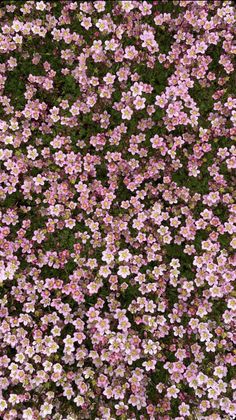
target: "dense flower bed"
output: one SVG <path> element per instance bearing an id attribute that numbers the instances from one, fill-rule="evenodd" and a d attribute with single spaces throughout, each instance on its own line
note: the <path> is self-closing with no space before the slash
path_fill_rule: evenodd
<path id="1" fill-rule="evenodd" d="M 1 285 L 0 334 L 0 415 L 1 419 L 99 419 L 103 420 L 234 419 L 236 415 L 235 342 L 236 295 L 235 290 L 235 231 L 234 170 L 236 166 L 236 148 L 235 41 L 235 4 L 229 1 L 14 1 L 0 1 L 0 281 Z"/>

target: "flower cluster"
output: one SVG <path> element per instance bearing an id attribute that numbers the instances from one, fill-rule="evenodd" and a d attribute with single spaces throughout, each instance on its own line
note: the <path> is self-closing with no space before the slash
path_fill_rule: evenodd
<path id="1" fill-rule="evenodd" d="M 57 420 L 96 419 L 107 420 L 232 419 L 236 417 L 235 343 L 236 295 L 235 289 L 236 208 L 234 192 L 234 170 L 236 166 L 236 102 L 234 72 L 235 68 L 235 5 L 230 1 L 187 0 L 157 1 L 18 1 L 2 0 L 0 7 L 0 165 L 0 417 L 4 420 L 23 419 L 28 420 L 53 419 Z"/>

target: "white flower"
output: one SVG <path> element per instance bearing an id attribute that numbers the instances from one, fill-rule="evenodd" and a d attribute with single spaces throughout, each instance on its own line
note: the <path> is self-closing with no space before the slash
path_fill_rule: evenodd
<path id="1" fill-rule="evenodd" d="M 127 106 L 121 110 L 122 115 L 122 119 L 131 120 L 131 117 L 133 113 L 132 109 L 128 106 Z"/>
<path id="2" fill-rule="evenodd" d="M 5 400 L 1 399 L 0 400 L 0 412 L 2 412 L 7 408 L 7 404 Z"/>
<path id="3" fill-rule="evenodd" d="M 47 415 L 52 413 L 53 405 L 46 402 L 41 406 L 40 414 L 44 419 Z"/>
<path id="4" fill-rule="evenodd" d="M 74 401 L 78 407 L 83 405 L 84 403 L 84 398 L 82 396 L 78 395 L 74 400 Z"/>
<path id="5" fill-rule="evenodd" d="M 125 278 L 129 276 L 130 275 L 130 271 L 128 266 L 120 266 L 118 271 L 118 275 L 122 277 L 123 278 Z"/>
<path id="6" fill-rule="evenodd" d="M 128 249 L 123 249 L 125 250 L 119 251 L 119 261 L 123 261 L 128 262 L 131 258 L 132 256 Z"/>
<path id="7" fill-rule="evenodd" d="M 36 9 L 41 11 L 45 10 L 46 6 L 46 4 L 42 1 L 38 2 L 36 4 Z"/>
<path id="8" fill-rule="evenodd" d="M 114 260 L 114 255 L 110 252 L 108 250 L 104 250 L 106 251 L 103 251 L 102 256 L 102 261 L 106 262 L 108 264 Z"/>
<path id="9" fill-rule="evenodd" d="M 23 410 L 23 416 L 22 414 L 23 419 L 28 420 L 32 420 L 34 417 L 33 412 L 31 408 L 27 408 L 26 410 Z"/>
<path id="10" fill-rule="evenodd" d="M 179 394 L 179 389 L 174 385 L 168 388 L 167 389 L 167 397 L 172 398 L 177 398 L 178 392 Z"/>

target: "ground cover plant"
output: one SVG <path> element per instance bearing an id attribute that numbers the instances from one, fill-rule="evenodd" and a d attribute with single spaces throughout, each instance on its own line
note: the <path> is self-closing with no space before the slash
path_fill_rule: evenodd
<path id="1" fill-rule="evenodd" d="M 235 27 L 235 3 L 230 1 L 0 1 L 0 419 L 111 420 L 236 419 L 235 334 L 236 304 L 235 280 L 236 212 L 234 188 L 236 162 Z"/>

